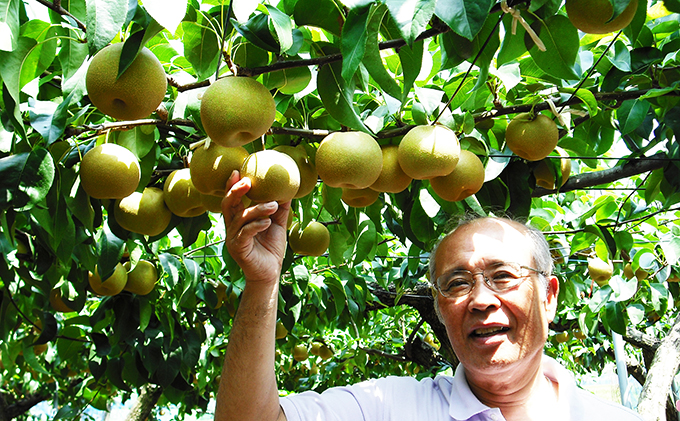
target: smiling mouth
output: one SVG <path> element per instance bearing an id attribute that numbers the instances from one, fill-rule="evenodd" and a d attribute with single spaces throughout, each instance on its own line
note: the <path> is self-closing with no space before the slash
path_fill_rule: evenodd
<path id="1" fill-rule="evenodd" d="M 510 329 L 507 327 L 502 327 L 498 326 L 500 327 L 482 328 L 474 330 L 471 334 L 471 336 L 478 337 L 487 337 L 495 335 L 501 333 L 506 332 Z"/>

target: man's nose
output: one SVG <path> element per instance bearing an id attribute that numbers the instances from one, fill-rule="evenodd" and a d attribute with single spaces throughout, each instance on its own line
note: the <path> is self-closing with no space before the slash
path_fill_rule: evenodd
<path id="1" fill-rule="evenodd" d="M 484 279 L 482 273 L 476 274 L 476 280 L 469 294 L 468 307 L 471 310 L 485 311 L 491 308 L 498 308 L 502 305 L 497 294 L 497 293 L 490 289 Z"/>

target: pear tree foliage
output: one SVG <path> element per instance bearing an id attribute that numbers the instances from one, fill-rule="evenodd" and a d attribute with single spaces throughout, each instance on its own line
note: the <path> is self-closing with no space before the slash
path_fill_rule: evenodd
<path id="1" fill-rule="evenodd" d="M 671 375 L 678 370 L 678 352 L 656 352 L 678 336 L 680 233 L 680 1 L 639 0 L 632 22 L 621 31 L 599 35 L 582 33 L 569 21 L 563 0 L 506 1 L 480 0 L 275 0 L 258 2 L 242 0 L 0 0 L 0 297 L 0 419 L 31 419 L 28 410 L 38 402 L 49 401 L 53 419 L 76 419 L 89 407 L 105 410 L 116 400 L 140 395 L 153 400 L 136 420 L 173 406 L 180 416 L 204 413 L 216 393 L 230 327 L 245 283 L 239 268 L 222 247 L 224 228 L 220 214 L 208 212 L 192 218 L 173 216 L 166 230 L 154 238 L 125 231 L 115 220 L 112 200 L 90 198 L 80 186 L 79 167 L 84 153 L 103 142 L 122 144 L 140 160 L 140 191 L 149 186 L 161 187 L 172 171 L 186 167 L 196 143 L 205 138 L 200 116 L 201 95 L 216 78 L 235 75 L 255 78 L 269 90 L 276 104 L 276 117 L 270 131 L 245 147 L 250 152 L 286 145 L 303 147 L 312 159 L 322 139 L 333 131 L 364 131 L 383 145 L 396 145 L 414 126 L 439 123 L 455 131 L 463 148 L 484 162 L 484 185 L 476 194 L 454 203 L 441 199 L 426 180 L 415 180 L 401 193 L 381 193 L 376 202 L 362 209 L 342 203 L 340 190 L 318 182 L 312 193 L 293 201 L 294 218 L 302 226 L 318 220 L 330 230 L 330 247 L 322 256 L 302 256 L 289 251 L 284 263 L 279 302 L 279 321 L 287 333 L 277 340 L 277 373 L 281 393 L 317 390 L 384 375 L 432 376 L 456 365 L 456 358 L 434 313 L 427 278 L 429 252 L 451 218 L 467 213 L 513 215 L 542 230 L 551 245 L 561 289 L 559 307 L 545 351 L 577 373 L 597 372 L 614 359 L 612 333 L 624 335 L 630 373 L 644 386 L 639 409 L 652 417 L 663 416 L 671 378 L 655 369 L 665 363 Z M 161 62 L 170 82 L 161 106 L 146 119 L 121 122 L 103 114 L 88 99 L 84 77 L 93 55 L 111 43 L 124 43 L 119 75 L 145 45 Z M 536 185 L 535 163 L 516 156 L 506 146 L 505 129 L 515 114 L 542 113 L 557 123 L 563 156 L 556 150 L 547 164 L 552 175 L 561 180 L 562 158 L 571 160 L 571 173 L 565 184 L 552 191 Z M 152 293 L 142 296 L 125 291 L 107 298 L 92 293 L 87 273 L 111 274 L 118 263 L 143 260 L 154 262 L 161 277 Z M 588 258 L 612 262 L 614 276 L 600 286 L 588 274 Z M 69 311 L 56 311 L 49 299 L 56 290 Z M 623 270 L 627 263 L 648 275 L 628 279 Z M 631 1 L 611 0 L 614 19 Z M 294 347 L 309 349 L 307 360 L 293 359 Z"/>

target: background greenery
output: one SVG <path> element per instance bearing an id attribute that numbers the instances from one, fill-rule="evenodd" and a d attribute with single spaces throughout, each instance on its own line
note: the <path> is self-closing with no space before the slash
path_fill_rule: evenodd
<path id="1" fill-rule="evenodd" d="M 223 225 L 219 214 L 207 214 L 191 219 L 174 217 L 168 230 L 154 239 L 123 231 L 108 214 L 108 202 L 89 198 L 79 186 L 78 169 L 82 154 L 104 139 L 127 146 L 141 159 L 141 186 L 162 184 L 171 170 L 183 167 L 193 143 L 203 138 L 199 112 L 200 95 L 215 77 L 233 72 L 257 78 L 271 89 L 277 108 L 276 123 L 264 139 L 246 146 L 252 151 L 284 144 L 302 144 L 312 156 L 325 134 L 347 128 L 372 133 L 381 144 L 396 144 L 412 126 L 437 121 L 457 131 L 464 147 L 483 158 L 487 180 L 478 194 L 455 204 L 438 198 L 426 181 L 414 181 L 404 193 L 380 195 L 378 202 L 364 209 L 347 208 L 340 200 L 340 190 L 319 185 L 313 193 L 292 203 L 295 215 L 304 224 L 316 219 L 328 225 L 332 238 L 328 254 L 318 258 L 287 254 L 278 315 L 290 334 L 277 342 L 279 387 L 286 393 L 327 387 L 389 374 L 431 376 L 457 362 L 434 315 L 426 277 L 428 252 L 453 214 L 502 210 L 525 219 L 545 232 L 555 254 L 561 287 L 559 312 L 546 351 L 576 372 L 599 371 L 613 356 L 611 333 L 619 332 L 627 342 L 629 372 L 644 385 L 640 410 L 648 419 L 663 419 L 671 378 L 680 363 L 678 260 L 680 256 L 680 105 L 680 1 L 640 0 L 634 21 L 620 33 L 586 36 L 569 23 L 561 0 L 511 1 L 548 47 L 541 53 L 520 24 L 512 35 L 512 18 L 493 0 L 286 0 L 266 2 L 203 0 L 62 0 L 0 0 L 0 77 L 2 81 L 0 144 L 0 420 L 29 418 L 27 409 L 45 400 L 55 406 L 55 419 L 79 418 L 88 405 L 105 410 L 114 398 L 142 394 L 133 419 L 145 419 L 173 402 L 181 414 L 203 413 L 216 391 L 231 322 L 244 283 L 238 268 L 222 250 Z M 112 121 L 91 105 L 85 92 L 84 75 L 92 55 L 111 42 L 126 42 L 135 51 L 144 44 L 162 61 L 170 82 L 162 107 L 145 121 Z M 504 128 L 516 113 L 533 109 L 550 115 L 550 101 L 562 114 L 560 146 L 570 154 L 572 176 L 558 192 L 535 187 L 534 164 L 515 157 L 504 145 Z M 126 293 L 102 299 L 88 290 L 87 274 L 97 263 L 104 273 L 125 259 L 152 259 L 164 272 L 154 292 L 145 297 Z M 615 274 L 608 286 L 599 287 L 587 275 L 588 256 L 614 261 Z M 324 342 L 335 354 L 326 360 L 314 355 L 301 363 L 292 359 L 293 346 Z M 58 313 L 49 305 L 48 294 L 56 286 L 76 312 Z M 626 261 L 651 273 L 646 279 L 626 279 L 621 272 Z M 220 282 L 227 287 L 225 304 L 216 292 Z M 572 332 L 565 343 L 555 340 L 559 332 Z M 620 11 L 629 0 L 611 0 Z M 577 328 L 586 335 L 583 340 L 572 335 Z"/>

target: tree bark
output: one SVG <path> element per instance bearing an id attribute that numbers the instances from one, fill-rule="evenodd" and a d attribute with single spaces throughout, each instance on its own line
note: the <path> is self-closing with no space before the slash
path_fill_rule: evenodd
<path id="1" fill-rule="evenodd" d="M 569 178 L 567 182 L 558 190 L 548 190 L 538 186 L 532 193 L 532 197 L 540 197 L 561 192 L 565 192 L 582 189 L 612 182 L 618 180 L 661 168 L 668 163 L 667 157 L 663 154 L 658 154 L 646 159 L 632 160 L 621 166 L 617 166 L 610 169 L 576 175 Z"/>
<path id="2" fill-rule="evenodd" d="M 7 421 L 11 420 L 7 417 L 6 410 L 7 406 L 4 394 L 0 392 L 0 421 Z"/>
<path id="3" fill-rule="evenodd" d="M 666 407 L 671 384 L 680 364 L 680 317 L 677 317 L 673 327 L 666 337 L 662 341 L 656 352 L 647 374 L 647 380 L 644 385 L 640 396 L 640 400 L 638 406 L 638 411 L 646 421 L 662 421 L 666 420 Z"/>
<path id="4" fill-rule="evenodd" d="M 162 388 L 159 386 L 148 384 L 142 387 L 141 392 L 134 407 L 133 407 L 128 416 L 126 421 L 144 421 L 148 419 L 151 412 L 162 394 Z"/>

